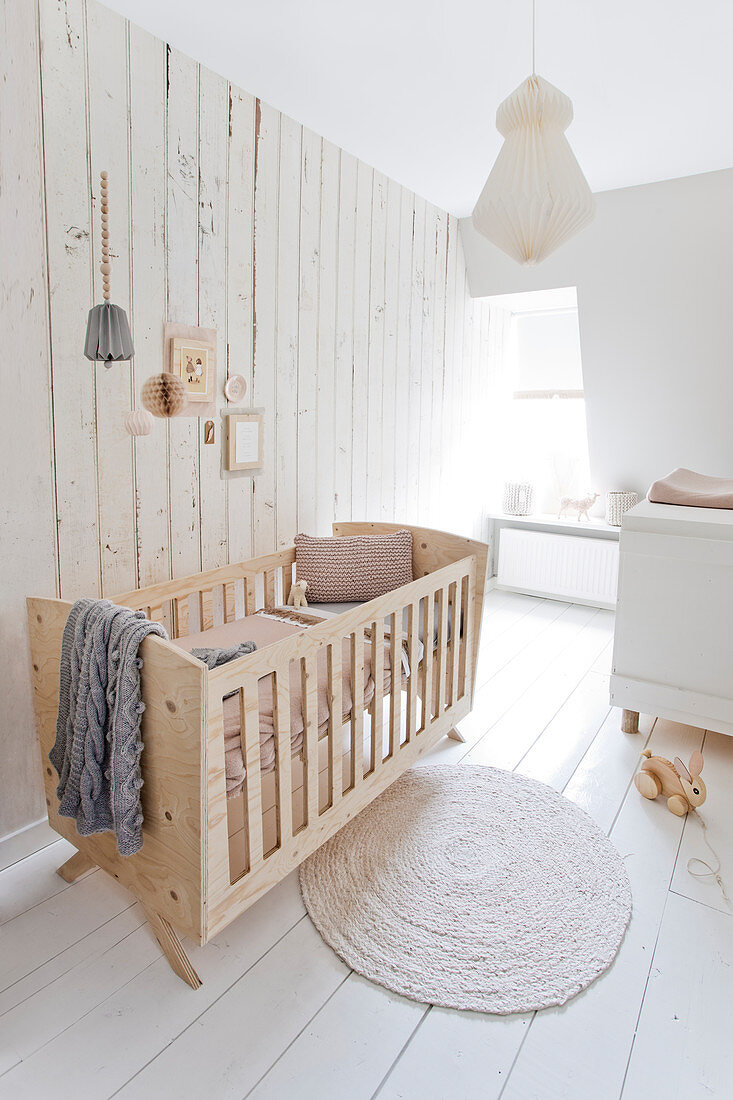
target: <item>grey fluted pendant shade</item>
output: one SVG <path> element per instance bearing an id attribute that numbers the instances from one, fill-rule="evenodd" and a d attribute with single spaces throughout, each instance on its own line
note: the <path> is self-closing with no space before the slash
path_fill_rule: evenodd
<path id="1" fill-rule="evenodd" d="M 133 356 L 134 351 L 128 319 L 124 308 L 105 301 L 103 304 L 95 306 L 89 311 L 84 352 L 87 359 L 95 361 L 121 361 L 128 360 Z"/>
<path id="2" fill-rule="evenodd" d="M 573 117 L 572 101 L 542 77 L 532 74 L 497 109 L 496 125 L 505 140 L 474 209 L 472 218 L 475 228 L 514 260 L 525 265 L 537 264 L 591 221 L 595 213 L 595 199 L 564 134 Z"/>

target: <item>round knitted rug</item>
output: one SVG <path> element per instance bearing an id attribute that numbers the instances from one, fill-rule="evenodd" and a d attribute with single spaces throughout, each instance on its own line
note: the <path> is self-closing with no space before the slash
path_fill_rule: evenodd
<path id="1" fill-rule="evenodd" d="M 631 914 L 631 894 L 625 867 L 615 847 L 585 812 L 551 788 L 524 776 L 481 765 L 429 765 L 409 771 L 305 862 L 300 869 L 301 890 L 308 913 L 325 941 L 356 972 L 406 997 L 440 1006 L 502 1014 L 525 1012 L 565 1003 L 607 969 L 616 955 Z"/>

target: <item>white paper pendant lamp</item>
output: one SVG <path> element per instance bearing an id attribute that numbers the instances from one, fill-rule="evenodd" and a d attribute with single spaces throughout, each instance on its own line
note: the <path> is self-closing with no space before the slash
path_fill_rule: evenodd
<path id="1" fill-rule="evenodd" d="M 572 101 L 542 77 L 533 74 L 499 105 L 495 122 L 505 141 L 474 209 L 472 219 L 476 230 L 521 264 L 532 265 L 541 261 L 591 221 L 595 212 L 595 200 L 564 133 L 573 118 Z"/>

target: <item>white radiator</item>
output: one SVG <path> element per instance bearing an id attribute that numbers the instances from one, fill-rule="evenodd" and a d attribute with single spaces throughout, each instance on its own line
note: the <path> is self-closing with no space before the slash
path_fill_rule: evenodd
<path id="1" fill-rule="evenodd" d="M 616 604 L 619 553 L 618 541 L 598 538 L 570 536 L 512 528 L 502 528 L 500 534 L 497 586 L 502 588 L 612 608 Z"/>

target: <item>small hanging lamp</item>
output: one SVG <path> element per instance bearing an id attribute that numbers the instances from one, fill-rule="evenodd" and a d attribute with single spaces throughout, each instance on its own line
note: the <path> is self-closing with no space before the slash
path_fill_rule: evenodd
<path id="1" fill-rule="evenodd" d="M 472 219 L 476 230 L 520 264 L 533 265 L 541 261 L 594 218 L 596 201 L 564 134 L 573 119 L 572 102 L 567 96 L 535 73 L 535 13 L 533 0 L 532 19 L 532 74 L 497 108 L 496 125 L 505 140 L 474 209 Z"/>
<path id="2" fill-rule="evenodd" d="M 109 249 L 108 208 L 108 173 L 102 170 L 101 179 L 102 261 L 99 267 L 103 277 L 103 304 L 95 306 L 89 311 L 84 354 L 89 360 L 110 362 L 128 360 L 132 358 L 134 352 L 128 319 L 125 310 L 121 307 L 110 303 L 110 275 L 111 269 Z"/>

